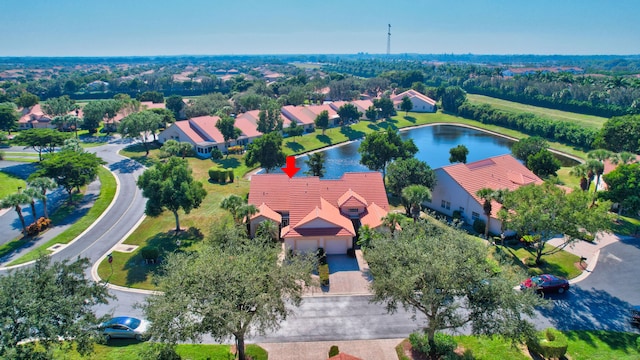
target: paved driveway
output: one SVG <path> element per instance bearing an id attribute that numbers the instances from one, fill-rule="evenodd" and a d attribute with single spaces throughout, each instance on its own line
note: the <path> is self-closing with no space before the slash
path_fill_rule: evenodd
<path id="1" fill-rule="evenodd" d="M 595 329 L 625 331 L 639 331 L 628 324 L 628 310 L 633 305 L 640 305 L 640 239 L 635 238 L 625 238 L 601 249 L 597 265 L 594 270 L 586 279 L 574 285 L 568 293 L 561 295 L 551 295 L 555 306 L 549 310 L 541 310 L 540 313 L 547 318 L 552 325 L 560 329 Z"/>

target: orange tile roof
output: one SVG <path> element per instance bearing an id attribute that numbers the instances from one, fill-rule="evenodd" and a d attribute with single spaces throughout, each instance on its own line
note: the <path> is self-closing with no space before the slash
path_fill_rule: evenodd
<path id="1" fill-rule="evenodd" d="M 197 117 L 187 120 L 181 121 L 177 121 L 173 124 L 176 126 L 195 143 L 213 142 L 218 143 L 224 143 L 224 138 L 220 132 L 215 126 L 220 117 L 217 116 L 200 116 L 202 117 Z"/>
<path id="2" fill-rule="evenodd" d="M 51 119 L 49 116 L 45 115 L 41 108 L 41 104 L 36 104 L 29 108 L 24 108 L 20 110 L 21 116 L 19 119 L 19 123 L 29 123 L 34 122 L 38 123 L 42 122 L 43 123 L 47 123 L 51 121 Z"/>
<path id="3" fill-rule="evenodd" d="M 251 216 L 251 220 L 252 220 L 260 216 L 263 216 L 274 221 L 279 224 L 283 221 L 281 215 L 274 211 L 270 208 L 264 203 L 261 204 L 261 205 L 257 207 L 258 211 L 259 212 Z"/>
<path id="4" fill-rule="evenodd" d="M 399 94 L 392 97 L 391 98 L 391 99 L 394 103 L 402 101 L 402 99 L 406 96 L 410 98 L 414 98 L 412 97 L 418 98 L 432 105 L 436 105 L 436 101 L 421 93 L 415 90 L 411 89 Z"/>
<path id="5" fill-rule="evenodd" d="M 361 196 L 355 192 L 350 188 L 336 201 L 339 207 L 345 206 L 362 206 L 366 207 L 368 205 L 366 200 Z"/>
<path id="6" fill-rule="evenodd" d="M 354 105 L 355 105 L 359 112 L 360 112 L 364 115 L 366 111 L 369 107 L 373 106 L 373 102 L 370 100 L 357 100 L 350 102 Z"/>
<path id="7" fill-rule="evenodd" d="M 165 109 L 166 107 L 164 102 L 162 103 L 154 103 L 151 101 L 143 101 L 145 102 L 140 102 L 141 106 L 141 109 L 151 109 L 160 108 Z"/>
<path id="8" fill-rule="evenodd" d="M 235 127 L 239 129 L 244 135 L 250 138 L 258 137 L 263 134 L 257 130 L 257 126 L 248 119 L 244 117 L 240 117 L 235 119 Z"/>
<path id="9" fill-rule="evenodd" d="M 388 212 L 380 207 L 376 203 L 371 203 L 367 208 L 365 213 L 361 220 L 361 225 L 367 225 L 371 228 L 376 228 L 382 224 L 382 218 L 386 216 Z"/>
<path id="10" fill-rule="evenodd" d="M 299 223 L 306 223 L 310 222 L 309 216 L 323 219 L 334 224 L 339 224 L 341 228 L 323 231 L 347 235 L 351 233 L 352 222 L 348 217 L 341 215 L 339 210 L 338 199 L 351 189 L 369 204 L 374 203 L 381 209 L 377 213 L 390 211 L 381 173 L 377 172 L 363 172 L 359 173 L 345 173 L 340 179 L 332 180 L 321 180 L 317 177 L 298 177 L 290 178 L 284 174 L 265 174 L 252 176 L 248 203 L 256 205 L 264 203 L 273 210 L 280 213 L 289 212 L 290 228 L 282 234 L 288 233 L 292 236 L 309 236 L 313 229 L 296 229 Z M 312 214 L 317 208 L 319 212 Z"/>
<path id="11" fill-rule="evenodd" d="M 306 108 L 303 106 L 298 106 L 288 105 L 281 108 L 281 113 L 291 121 L 296 121 L 297 123 L 307 125 L 314 124 L 315 120 L 315 116 L 313 116 L 310 112 L 303 110 Z"/>
<path id="12" fill-rule="evenodd" d="M 543 181 L 511 155 L 508 154 L 485 159 L 467 164 L 460 163 L 446 166 L 435 171 L 443 171 L 458 183 L 461 187 L 481 204 L 485 201 L 481 199 L 475 193 L 482 188 L 490 188 L 495 190 L 502 189 L 514 190 L 522 186 L 530 184 L 542 184 Z M 499 203 L 492 201 L 492 216 L 496 216 L 501 207 Z"/>
<path id="13" fill-rule="evenodd" d="M 339 354 L 329 358 L 328 360 L 361 360 L 363 359 L 344 353 L 339 353 Z"/>

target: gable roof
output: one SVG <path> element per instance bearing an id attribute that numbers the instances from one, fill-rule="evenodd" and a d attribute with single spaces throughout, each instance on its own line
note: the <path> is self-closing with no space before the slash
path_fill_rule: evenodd
<path id="1" fill-rule="evenodd" d="M 447 166 L 435 170 L 445 172 L 455 181 L 470 195 L 482 205 L 483 200 L 476 195 L 477 191 L 483 188 L 515 190 L 521 186 L 532 184 L 543 184 L 542 180 L 511 155 L 509 154 L 489 158 L 467 164 L 460 163 Z M 501 207 L 499 203 L 492 201 L 492 216 L 496 216 Z"/>
<path id="2" fill-rule="evenodd" d="M 367 201 L 361 196 L 355 192 L 350 188 L 339 198 L 338 197 L 337 203 L 339 207 L 348 206 L 368 206 Z"/>
<path id="3" fill-rule="evenodd" d="M 49 123 L 52 119 L 48 115 L 44 114 L 40 104 L 38 103 L 33 106 L 28 108 L 24 108 L 19 111 L 21 115 L 18 122 L 21 124 L 32 123 Z"/>
<path id="4" fill-rule="evenodd" d="M 256 205 L 265 203 L 270 209 L 280 213 L 288 213 L 290 226 L 282 232 L 288 236 L 307 236 L 313 229 L 296 228 L 301 224 L 307 224 L 315 219 L 321 219 L 337 226 L 334 230 L 323 229 L 324 232 L 332 231 L 336 234 L 346 235 L 355 234 L 351 220 L 346 216 L 340 213 L 338 201 L 346 193 L 350 190 L 355 193 L 369 204 L 375 203 L 378 208 L 373 208 L 370 212 L 372 217 L 384 213 L 381 217 L 389 211 L 389 206 L 381 174 L 377 172 L 363 172 L 359 173 L 345 173 L 340 179 L 332 180 L 321 180 L 317 177 L 298 177 L 290 178 L 284 174 L 265 174 L 252 176 L 248 203 Z M 374 219 L 370 219 L 369 223 L 375 223 Z"/>
<path id="5" fill-rule="evenodd" d="M 417 98 L 423 101 L 432 105 L 436 105 L 436 101 L 421 93 L 415 90 L 411 89 L 408 90 L 397 95 L 391 97 L 391 99 L 394 103 L 401 102 L 404 97 L 406 96 L 410 98 Z"/>
<path id="6" fill-rule="evenodd" d="M 281 215 L 274 211 L 270 208 L 264 203 L 261 204 L 261 205 L 257 207 L 258 212 L 255 214 L 251 216 L 251 221 L 252 220 L 258 217 L 262 216 L 274 221 L 279 224 L 282 223 L 282 219 Z"/>
<path id="7" fill-rule="evenodd" d="M 194 144 L 212 143 L 210 142 L 219 143 L 224 143 L 224 138 L 220 132 L 215 126 L 220 117 L 217 116 L 200 116 L 187 120 L 177 121 L 171 126 L 177 126 Z"/>
<path id="8" fill-rule="evenodd" d="M 288 105 L 281 108 L 282 114 L 290 120 L 295 121 L 300 124 L 307 125 L 312 125 L 315 121 L 315 117 L 312 112 L 306 111 L 304 106 L 298 106 Z"/>

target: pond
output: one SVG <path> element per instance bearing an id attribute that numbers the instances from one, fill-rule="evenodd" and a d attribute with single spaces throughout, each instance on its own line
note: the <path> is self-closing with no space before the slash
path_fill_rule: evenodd
<path id="1" fill-rule="evenodd" d="M 474 129 L 452 125 L 433 125 L 407 130 L 400 133 L 403 140 L 412 138 L 419 150 L 415 157 L 425 162 L 433 169 L 449 165 L 449 150 L 458 145 L 464 145 L 470 150 L 467 159 L 468 163 L 495 156 L 511 153 L 512 140 Z M 341 177 L 343 173 L 348 172 L 369 171 L 369 169 L 360 163 L 361 155 L 357 152 L 361 140 L 322 151 L 326 154 L 325 168 L 326 172 L 324 179 L 336 179 Z M 308 158 L 305 156 L 296 159 L 296 166 L 302 169 L 296 176 L 303 176 L 308 169 L 304 162 Z M 571 166 L 577 164 L 574 160 L 559 155 L 556 157 L 562 161 L 564 166 Z M 280 169 L 274 172 L 281 173 Z"/>

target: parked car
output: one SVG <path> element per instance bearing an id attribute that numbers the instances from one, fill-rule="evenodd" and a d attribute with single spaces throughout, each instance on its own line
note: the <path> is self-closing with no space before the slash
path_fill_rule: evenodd
<path id="1" fill-rule="evenodd" d="M 639 326 L 640 328 L 640 306 L 634 306 L 631 308 L 630 315 L 630 321 L 632 325 Z"/>
<path id="2" fill-rule="evenodd" d="M 524 281 L 520 285 L 520 289 L 525 290 L 523 289 L 534 288 L 537 292 L 542 293 L 557 291 L 559 293 L 563 293 L 569 289 L 570 285 L 568 280 L 553 275 L 547 274 L 543 274 L 541 275 L 532 277 Z"/>
<path id="3" fill-rule="evenodd" d="M 100 326 L 107 341 L 113 338 L 127 338 L 134 339 L 141 341 L 145 338 L 146 332 L 149 326 L 149 322 L 145 320 L 132 317 L 123 316 L 121 317 L 115 317 L 105 322 Z"/>

